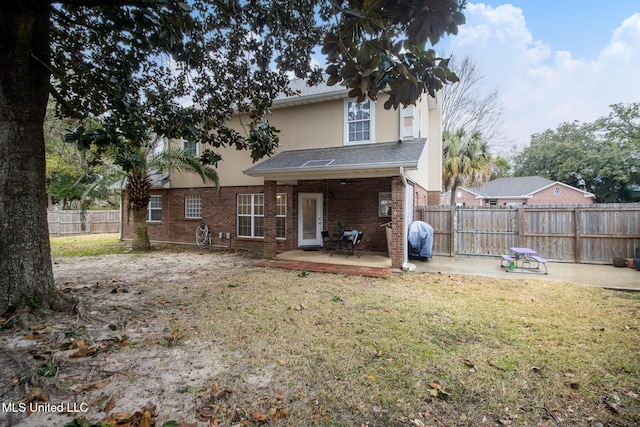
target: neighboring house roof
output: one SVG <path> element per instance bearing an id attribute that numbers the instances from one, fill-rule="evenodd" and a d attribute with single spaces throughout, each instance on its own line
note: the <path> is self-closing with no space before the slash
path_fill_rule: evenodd
<path id="1" fill-rule="evenodd" d="M 596 198 L 593 194 L 558 181 L 554 181 L 544 178 L 536 176 L 501 178 L 490 181 L 481 187 L 476 187 L 472 188 L 462 187 L 461 188 L 475 195 L 479 198 L 531 198 L 534 194 L 554 185 L 559 185 L 584 193 L 585 197 Z"/>
<path id="2" fill-rule="evenodd" d="M 248 176 L 255 176 L 296 179 L 319 177 L 326 178 L 330 175 L 343 174 L 347 172 L 356 172 L 374 174 L 378 176 L 391 176 L 399 174 L 399 168 L 416 169 L 426 143 L 426 139 L 417 139 L 410 141 L 401 141 L 312 149 L 284 151 L 244 171 Z"/>

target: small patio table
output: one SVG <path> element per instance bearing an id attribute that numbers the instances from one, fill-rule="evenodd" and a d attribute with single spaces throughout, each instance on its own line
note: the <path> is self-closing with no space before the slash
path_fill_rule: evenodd
<path id="1" fill-rule="evenodd" d="M 334 249 L 333 253 L 338 253 L 342 254 L 343 250 L 343 244 L 346 249 L 350 241 L 353 241 L 352 231 L 344 230 L 335 233 L 337 239 L 338 245 Z"/>
<path id="2" fill-rule="evenodd" d="M 503 261 L 507 260 L 506 272 L 539 273 L 548 274 L 546 263 L 546 260 L 537 256 L 537 252 L 534 250 L 529 248 L 511 247 L 510 250 L 515 254 L 515 258 L 513 258 L 508 255 L 502 255 Z M 544 265 L 544 273 L 540 269 L 540 265 Z M 535 262 L 535 267 L 531 264 Z"/>

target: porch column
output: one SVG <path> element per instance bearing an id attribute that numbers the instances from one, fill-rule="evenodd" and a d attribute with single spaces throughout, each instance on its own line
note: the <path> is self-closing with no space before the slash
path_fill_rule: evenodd
<path id="1" fill-rule="evenodd" d="M 263 254 L 264 258 L 270 259 L 275 257 L 277 253 L 277 242 L 276 238 L 277 230 L 276 223 L 277 185 L 276 181 L 264 181 L 264 252 Z"/>
<path id="2" fill-rule="evenodd" d="M 390 255 L 392 264 L 392 268 L 402 268 L 404 259 L 404 246 L 406 243 L 404 240 L 404 221 L 405 217 L 404 212 L 404 201 L 405 189 L 401 177 L 397 176 L 392 177 L 392 230 L 391 253 Z"/>

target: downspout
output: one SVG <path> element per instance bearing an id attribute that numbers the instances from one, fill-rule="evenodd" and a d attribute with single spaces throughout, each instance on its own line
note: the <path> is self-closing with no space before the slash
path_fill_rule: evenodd
<path id="1" fill-rule="evenodd" d="M 407 217 L 408 202 L 406 196 L 407 180 L 406 176 L 404 172 L 404 167 L 400 165 L 399 169 L 399 173 L 405 190 L 403 196 L 403 234 L 402 232 L 403 240 L 403 258 L 402 269 L 405 271 L 411 271 L 415 270 L 416 266 L 408 262 L 408 238 L 407 234 L 408 228 L 408 224 L 404 224 Z"/>

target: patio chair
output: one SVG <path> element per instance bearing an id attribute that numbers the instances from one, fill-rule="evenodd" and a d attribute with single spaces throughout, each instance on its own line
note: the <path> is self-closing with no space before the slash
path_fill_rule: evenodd
<path id="1" fill-rule="evenodd" d="M 338 241 L 332 238 L 328 230 L 323 230 L 321 233 L 323 241 L 323 249 L 325 252 L 328 251 L 336 251 L 338 248 Z"/>
<path id="2" fill-rule="evenodd" d="M 348 256 L 350 256 L 355 254 L 359 257 L 361 256 L 360 253 L 356 253 L 357 249 L 358 249 L 363 237 L 363 232 L 361 231 L 353 230 L 352 234 L 352 238 L 348 241 Z"/>

